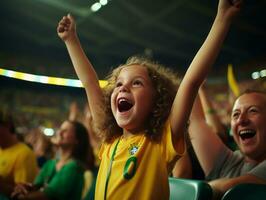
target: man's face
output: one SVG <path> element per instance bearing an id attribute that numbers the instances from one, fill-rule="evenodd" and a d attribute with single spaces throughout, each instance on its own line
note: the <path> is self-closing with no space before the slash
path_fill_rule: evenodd
<path id="1" fill-rule="evenodd" d="M 266 98 L 264 94 L 257 93 L 248 93 L 241 96 L 237 99 L 234 105 L 231 117 L 231 126 L 233 133 L 234 138 L 238 146 L 241 151 L 248 159 L 256 161 L 260 161 L 266 159 L 266 116 Z"/>

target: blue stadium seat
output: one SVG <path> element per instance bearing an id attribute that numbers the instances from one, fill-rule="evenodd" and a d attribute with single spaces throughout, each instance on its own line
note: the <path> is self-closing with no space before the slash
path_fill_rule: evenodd
<path id="1" fill-rule="evenodd" d="M 9 200 L 9 198 L 8 198 L 2 194 L 0 194 L 0 200 Z"/>
<path id="2" fill-rule="evenodd" d="M 186 179 L 182 179 L 169 177 L 170 193 L 170 200 L 211 200 L 212 196 L 212 190 L 210 186 L 207 182 L 198 180 Z"/>

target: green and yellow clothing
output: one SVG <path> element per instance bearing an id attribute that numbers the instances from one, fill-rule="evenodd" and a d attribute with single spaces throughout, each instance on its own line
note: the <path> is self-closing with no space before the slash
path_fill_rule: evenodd
<path id="1" fill-rule="evenodd" d="M 97 200 L 103 200 L 105 195 L 108 200 L 126 199 L 129 200 L 131 199 L 146 200 L 150 199 L 155 200 L 169 199 L 169 195 L 168 174 L 172 171 L 173 162 L 185 152 L 185 143 L 183 138 L 177 142 L 177 150 L 173 147 L 169 123 L 164 129 L 161 141 L 156 143 L 157 142 L 152 141 L 143 134 L 138 134 L 126 139 L 122 137 L 116 139 L 113 143 L 107 144 L 103 144 L 99 153 L 101 161 L 97 179 L 95 196 Z M 114 155 L 110 174 L 108 171 L 113 153 Z M 106 189 L 106 183 L 108 179 L 108 186 Z"/>
<path id="2" fill-rule="evenodd" d="M 84 181 L 83 174 L 84 174 L 84 170 L 75 160 L 71 160 L 67 163 L 57 172 L 56 167 L 57 160 L 50 160 L 45 163 L 36 179 L 33 184 L 41 188 L 45 195 L 50 199 L 58 199 L 63 200 L 67 199 L 76 200 L 80 200 L 81 198 Z"/>
<path id="3" fill-rule="evenodd" d="M 33 182 L 38 172 L 38 169 L 36 157 L 34 153 L 26 144 L 20 142 L 10 147 L 3 149 L 0 148 L 0 175 L 3 179 L 6 182 L 10 183 L 29 182 Z"/>

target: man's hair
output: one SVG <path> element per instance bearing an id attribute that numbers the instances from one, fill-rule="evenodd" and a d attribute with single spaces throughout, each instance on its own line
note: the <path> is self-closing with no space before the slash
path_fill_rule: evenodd
<path id="1" fill-rule="evenodd" d="M 246 94 L 256 93 L 259 94 L 264 95 L 262 96 L 266 97 L 266 92 L 262 90 L 255 89 L 251 88 L 249 88 L 245 90 L 238 96 L 238 98 L 243 95 Z"/>

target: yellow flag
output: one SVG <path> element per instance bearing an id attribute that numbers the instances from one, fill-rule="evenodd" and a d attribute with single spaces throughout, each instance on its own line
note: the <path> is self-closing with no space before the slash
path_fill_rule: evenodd
<path id="1" fill-rule="evenodd" d="M 233 68 L 232 64 L 230 64 L 228 65 L 227 78 L 229 86 L 233 93 L 236 97 L 239 96 L 240 92 L 239 87 L 236 80 L 233 72 Z"/>

